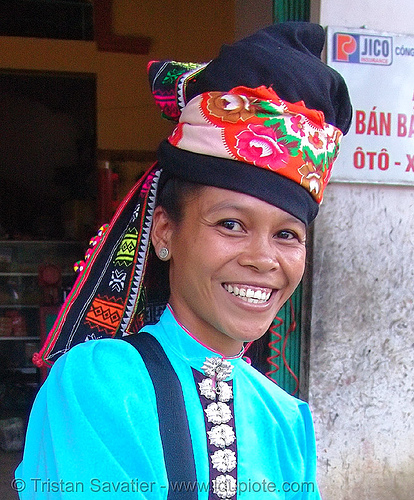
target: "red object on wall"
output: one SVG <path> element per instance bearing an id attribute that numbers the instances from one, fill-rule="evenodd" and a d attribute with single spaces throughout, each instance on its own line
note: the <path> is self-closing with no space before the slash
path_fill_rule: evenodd
<path id="1" fill-rule="evenodd" d="M 42 305 L 53 305 L 58 304 L 60 300 L 59 296 L 59 292 L 61 287 L 62 281 L 62 273 L 60 267 L 56 265 L 52 264 L 44 264 L 39 267 L 38 277 L 39 285 L 42 290 Z"/>
<path id="2" fill-rule="evenodd" d="M 119 179 L 118 174 L 112 172 L 109 162 L 105 162 L 104 167 L 98 170 L 98 203 L 97 224 L 99 228 L 104 224 L 109 223 L 119 203 L 118 197 Z"/>

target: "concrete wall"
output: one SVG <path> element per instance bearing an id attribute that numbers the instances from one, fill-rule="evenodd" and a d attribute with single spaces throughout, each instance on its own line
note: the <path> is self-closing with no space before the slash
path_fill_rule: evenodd
<path id="1" fill-rule="evenodd" d="M 324 500 L 408 500 L 414 498 L 414 348 L 414 187 L 344 184 L 332 183 L 327 190 L 324 203 L 315 225 L 313 276 L 313 294 L 309 397 L 314 416 L 319 456 L 319 482 Z M 414 33 L 414 5 L 412 0 L 393 2 L 374 0 L 363 2 L 352 0 L 322 0 L 312 4 L 313 19 L 324 25 L 355 27 L 365 25 L 369 28 L 399 33 Z"/>
<path id="2" fill-rule="evenodd" d="M 313 291 L 311 368 L 309 385 L 318 443 L 320 484 L 325 500 L 407 500 L 413 498 L 414 484 L 414 422 L 413 418 L 414 358 L 414 216 L 414 189 L 404 188 L 331 184 L 328 188 L 318 221 L 315 227 Z"/>

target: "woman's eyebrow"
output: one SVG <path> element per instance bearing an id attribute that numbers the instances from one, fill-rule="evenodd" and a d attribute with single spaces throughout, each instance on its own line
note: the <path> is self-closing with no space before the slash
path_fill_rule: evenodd
<path id="1" fill-rule="evenodd" d="M 223 202 L 215 205 L 214 205 L 208 209 L 208 213 L 212 213 L 228 209 L 235 210 L 241 212 L 249 211 L 249 207 L 242 206 L 237 204 L 233 202 Z"/>
<path id="2" fill-rule="evenodd" d="M 226 201 L 215 204 L 207 210 L 207 214 L 214 214 L 223 210 L 233 210 L 243 214 L 254 213 L 255 209 L 249 206 L 237 204 L 237 202 L 229 202 Z M 297 224 L 303 226 L 304 224 L 294 216 L 286 212 L 283 217 L 283 219 L 279 222 L 289 224 Z"/>

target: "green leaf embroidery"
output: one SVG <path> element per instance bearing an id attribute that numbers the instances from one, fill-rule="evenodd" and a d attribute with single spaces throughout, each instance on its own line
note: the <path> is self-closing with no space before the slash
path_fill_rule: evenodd
<path id="1" fill-rule="evenodd" d="M 277 117 L 281 116 L 284 111 L 279 111 L 274 104 L 266 101 L 257 104 L 257 110 L 256 116 L 263 118 L 270 118 L 262 123 L 265 126 L 269 127 L 281 121 Z"/>
<path id="2" fill-rule="evenodd" d="M 328 166 L 328 155 L 325 150 L 319 154 L 315 154 L 314 150 L 312 150 L 309 146 L 305 146 L 302 148 L 304 160 L 309 162 L 313 164 L 317 169 L 323 171 L 324 173 Z"/>

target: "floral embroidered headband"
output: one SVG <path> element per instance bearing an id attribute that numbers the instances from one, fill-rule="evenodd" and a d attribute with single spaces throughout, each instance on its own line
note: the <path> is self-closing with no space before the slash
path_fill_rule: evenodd
<path id="1" fill-rule="evenodd" d="M 231 159 L 240 161 L 276 172 L 296 182 L 308 190 L 317 202 L 321 202 L 324 189 L 328 181 L 333 163 L 339 151 L 339 144 L 342 134 L 337 128 L 324 122 L 323 112 L 307 109 L 303 103 L 292 104 L 280 99 L 273 90 L 262 87 L 255 89 L 238 87 L 228 92 L 213 92 L 204 94 L 193 99 L 183 110 L 180 121 L 169 140 L 171 144 L 182 149 L 206 155 Z"/>
<path id="2" fill-rule="evenodd" d="M 179 123 L 168 140 L 170 145 L 181 150 L 183 157 L 164 143 L 160 149 L 160 164 L 171 174 L 193 181 L 248 193 L 269 202 L 291 213 L 307 224 L 316 216 L 317 206 L 321 203 L 324 190 L 329 180 L 333 164 L 339 152 L 339 144 L 343 134 L 338 128 L 325 122 L 322 111 L 308 109 L 302 102 L 292 104 L 279 98 L 275 91 L 264 86 L 256 88 L 237 87 L 227 92 L 207 92 L 193 98 L 182 110 Z M 221 173 L 219 179 L 216 174 L 218 169 L 224 169 L 224 186 Z M 202 161 L 200 156 L 190 157 L 187 152 L 205 156 Z M 285 181 L 281 187 L 279 176 L 285 177 Z M 245 180 L 246 167 L 251 171 Z M 264 179 L 261 169 L 268 172 Z M 205 168 L 200 163 L 206 164 L 204 173 L 199 173 Z M 275 190 L 267 192 L 270 185 Z M 225 160 L 218 167 L 219 159 Z M 297 185 L 291 187 L 291 181 Z M 309 204 L 310 210 L 304 209 Z"/>

